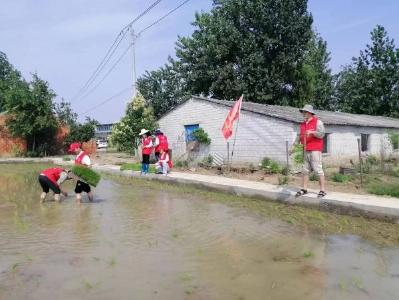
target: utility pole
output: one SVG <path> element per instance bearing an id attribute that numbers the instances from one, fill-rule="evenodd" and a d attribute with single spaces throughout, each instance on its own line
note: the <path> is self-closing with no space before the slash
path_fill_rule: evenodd
<path id="1" fill-rule="evenodd" d="M 132 41 L 132 46 L 133 64 L 133 97 L 135 97 L 137 93 L 137 89 L 136 80 L 137 82 L 136 73 L 136 48 L 135 50 L 136 45 L 136 41 L 138 37 L 135 33 L 135 32 L 132 26 L 130 26 L 130 30 Z"/>

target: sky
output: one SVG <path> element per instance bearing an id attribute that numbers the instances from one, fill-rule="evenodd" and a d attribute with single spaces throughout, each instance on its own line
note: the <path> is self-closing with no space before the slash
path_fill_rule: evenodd
<path id="1" fill-rule="evenodd" d="M 132 91 L 127 89 L 133 85 L 133 53 L 130 49 L 117 66 L 102 83 L 89 94 L 76 98 L 78 93 L 99 64 L 121 29 L 155 1 L 131 0 L 0 0 L 0 51 L 5 52 L 11 63 L 30 81 L 32 73 L 37 72 L 40 77 L 48 82 L 57 95 L 57 102 L 63 98 L 71 102 L 74 110 L 79 113 L 81 122 L 86 115 L 92 117 L 103 123 L 116 122 L 123 116 L 126 104 L 132 97 Z M 383 25 L 399 47 L 399 0 L 336 0 L 332 1 L 320 0 L 309 0 L 309 9 L 314 19 L 313 25 L 327 43 L 331 56 L 330 68 L 336 73 L 364 48 L 370 40 L 370 31 L 378 24 Z M 192 0 L 157 25 L 153 27 L 136 40 L 136 68 L 138 77 L 146 71 L 154 70 L 166 63 L 168 56 L 174 56 L 175 43 L 178 36 L 189 36 L 193 30 L 192 23 L 196 12 L 209 11 L 212 6 L 212 0 Z M 180 4 L 184 0 L 163 0 L 144 17 L 134 24 L 134 30 L 138 32 Z M 110 68 L 126 49 L 131 41 L 130 37 L 124 40 L 108 66 Z M 108 72 L 106 67 L 99 80 Z M 105 101 L 114 96 L 111 100 Z"/>

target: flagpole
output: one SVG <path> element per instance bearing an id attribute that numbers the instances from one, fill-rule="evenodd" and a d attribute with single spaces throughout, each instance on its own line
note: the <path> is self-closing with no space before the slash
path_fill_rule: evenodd
<path id="1" fill-rule="evenodd" d="M 240 104 L 239 111 L 239 116 L 238 118 L 236 127 L 234 140 L 232 149 L 231 160 L 231 164 L 233 161 L 234 151 L 235 149 L 237 134 L 239 126 L 239 124 L 241 115 L 242 99 Z M 243 94 L 241 97 L 243 98 Z"/>

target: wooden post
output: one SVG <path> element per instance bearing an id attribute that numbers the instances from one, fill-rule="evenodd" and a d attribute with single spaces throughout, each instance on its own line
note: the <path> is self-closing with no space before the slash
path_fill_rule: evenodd
<path id="1" fill-rule="evenodd" d="M 229 142 L 227 142 L 227 161 L 228 167 L 230 164 L 230 151 Z"/>
<path id="2" fill-rule="evenodd" d="M 358 137 L 357 141 L 358 145 L 359 166 L 360 168 L 360 184 L 362 188 L 363 185 L 363 164 L 361 156 L 361 141 Z"/>
<path id="3" fill-rule="evenodd" d="M 286 165 L 288 171 L 289 169 L 289 143 L 290 142 L 286 141 Z"/>

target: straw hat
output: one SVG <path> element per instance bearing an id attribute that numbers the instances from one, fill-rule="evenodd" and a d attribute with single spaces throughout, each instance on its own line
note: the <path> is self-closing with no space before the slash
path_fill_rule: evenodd
<path id="1" fill-rule="evenodd" d="M 315 113 L 312 105 L 306 104 L 303 108 L 299 110 L 301 113 L 306 112 L 308 112 L 312 114 L 313 115 L 315 115 Z"/>
<path id="2" fill-rule="evenodd" d="M 144 129 L 143 128 L 139 134 L 139 136 L 141 136 L 149 132 L 149 130 Z"/>

